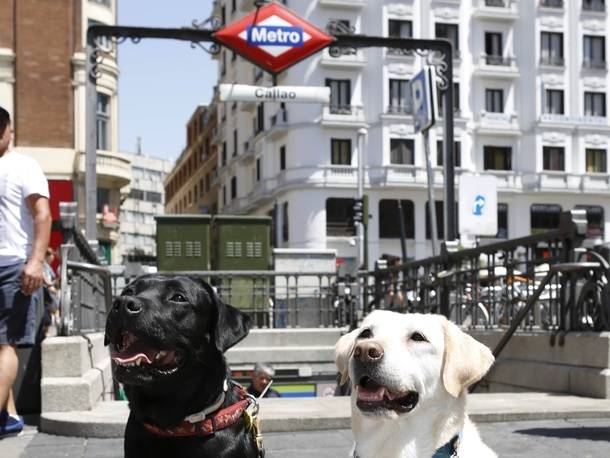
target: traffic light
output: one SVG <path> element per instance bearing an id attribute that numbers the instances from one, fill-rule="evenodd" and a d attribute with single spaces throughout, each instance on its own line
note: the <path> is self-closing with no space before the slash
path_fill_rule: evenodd
<path id="1" fill-rule="evenodd" d="M 365 195 L 361 198 L 357 199 L 353 199 L 353 214 L 352 219 L 354 224 L 360 223 L 364 225 L 368 225 L 368 196 Z"/>

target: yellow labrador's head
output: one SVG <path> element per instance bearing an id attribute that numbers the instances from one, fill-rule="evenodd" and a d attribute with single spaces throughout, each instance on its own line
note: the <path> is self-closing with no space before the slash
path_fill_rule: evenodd
<path id="1" fill-rule="evenodd" d="M 393 417 L 410 412 L 420 403 L 437 396 L 440 390 L 454 397 L 458 397 L 473 383 L 482 378 L 492 365 L 494 359 L 489 349 L 465 333 L 441 315 L 403 314 L 386 311 L 375 311 L 366 317 L 361 327 L 341 337 L 335 347 L 335 357 L 342 384 L 350 378 L 356 395 L 356 406 L 366 415 Z"/>

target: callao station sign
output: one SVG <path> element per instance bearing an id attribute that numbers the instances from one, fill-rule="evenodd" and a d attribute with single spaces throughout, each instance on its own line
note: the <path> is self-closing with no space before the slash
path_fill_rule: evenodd
<path id="1" fill-rule="evenodd" d="M 259 8 L 254 12 L 214 33 L 214 38 L 243 57 L 272 74 L 276 74 L 282 71 L 332 43 L 334 38 L 298 16 L 282 5 L 275 3 L 269 3 Z"/>

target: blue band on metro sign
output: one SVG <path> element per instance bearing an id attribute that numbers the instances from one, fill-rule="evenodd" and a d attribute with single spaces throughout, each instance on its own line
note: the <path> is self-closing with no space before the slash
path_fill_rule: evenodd
<path id="1" fill-rule="evenodd" d="M 274 26 L 254 25 L 247 28 L 247 42 L 249 46 L 279 46 L 302 47 L 304 42 L 303 35 L 303 28 L 296 26 L 292 27 L 286 26 Z"/>

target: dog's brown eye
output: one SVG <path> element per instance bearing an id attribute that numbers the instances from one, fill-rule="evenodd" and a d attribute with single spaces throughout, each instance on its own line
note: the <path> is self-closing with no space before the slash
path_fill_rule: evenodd
<path id="1" fill-rule="evenodd" d="M 368 328 L 363 329 L 361 332 L 358 336 L 359 339 L 365 339 L 370 338 L 372 337 L 372 333 L 370 329 Z"/>
<path id="2" fill-rule="evenodd" d="M 175 294 L 171 297 L 170 301 L 175 302 L 187 302 L 187 301 L 183 295 L 178 293 L 176 294 Z"/>
<path id="3" fill-rule="evenodd" d="M 427 342 L 427 340 L 425 336 L 420 333 L 416 332 L 411 335 L 410 339 L 417 342 Z"/>

